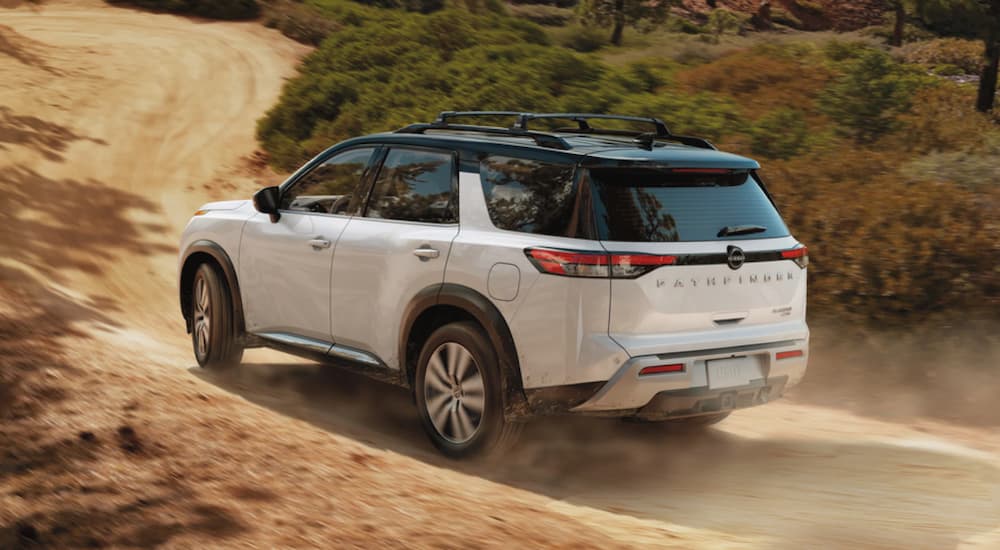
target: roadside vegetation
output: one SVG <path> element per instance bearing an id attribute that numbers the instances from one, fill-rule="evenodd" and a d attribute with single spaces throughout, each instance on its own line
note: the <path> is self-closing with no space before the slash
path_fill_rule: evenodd
<path id="1" fill-rule="evenodd" d="M 181 14 L 186 14 L 209 18 L 231 20 L 253 19 L 260 14 L 260 6 L 256 0 L 106 0 L 109 4 L 133 6 L 150 10 Z"/>
<path id="2" fill-rule="evenodd" d="M 915 319 L 1000 318 L 1000 267 L 995 260 L 1000 234 L 1000 188 L 995 160 L 1000 149 L 1000 130 L 992 117 L 974 110 L 975 87 L 950 81 L 944 75 L 975 73 L 979 67 L 973 40 L 933 38 L 891 50 L 866 32 L 818 39 L 804 33 L 775 40 L 763 32 L 746 37 L 746 17 L 710 15 L 704 24 L 635 34 L 634 41 L 616 49 L 606 35 L 562 20 L 564 6 L 515 5 L 509 12 L 530 16 L 512 17 L 494 5 L 453 6 L 427 15 L 403 9 L 385 10 L 348 1 L 322 0 L 311 4 L 339 26 L 302 65 L 300 76 L 289 83 L 279 104 L 259 123 L 259 137 L 277 169 L 290 170 L 334 142 L 362 133 L 389 130 L 417 121 L 426 121 L 446 109 L 506 109 L 616 112 L 663 117 L 674 131 L 705 136 L 724 148 L 760 158 L 763 172 L 794 232 L 811 247 L 811 307 L 814 313 L 881 323 L 908 323 Z M 527 20 L 551 20 L 554 24 L 542 27 Z"/>
<path id="3" fill-rule="evenodd" d="M 440 110 L 465 109 L 616 112 L 662 117 L 675 132 L 705 136 L 725 149 L 755 157 L 790 226 L 811 249 L 811 307 L 814 314 L 885 324 L 906 324 L 918 320 L 1000 319 L 1000 172 L 1000 115 L 977 112 L 977 83 L 983 68 L 984 29 L 971 24 L 944 26 L 938 8 L 948 2 L 903 2 L 901 25 L 895 2 L 858 2 L 884 9 L 867 27 L 848 33 L 795 31 L 791 27 L 843 26 L 823 11 L 828 2 L 776 2 L 768 14 L 726 11 L 727 1 L 702 14 L 642 10 L 626 2 L 558 0 L 505 4 L 495 0 L 262 0 L 263 21 L 295 39 L 318 46 L 287 85 L 280 101 L 258 124 L 258 136 L 274 167 L 287 172 L 333 143 L 358 134 L 394 129 L 412 122 L 431 120 Z M 983 4 L 963 3 L 966 15 Z"/>

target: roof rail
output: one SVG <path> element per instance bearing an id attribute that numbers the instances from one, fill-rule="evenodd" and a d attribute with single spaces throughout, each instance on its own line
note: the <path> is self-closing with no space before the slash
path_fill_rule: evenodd
<path id="1" fill-rule="evenodd" d="M 533 139 L 539 146 L 564 150 L 568 150 L 572 148 L 568 142 L 555 134 L 517 129 L 488 126 L 464 125 L 449 124 L 436 121 L 432 123 L 421 123 L 409 125 L 394 131 L 398 133 L 422 134 L 429 130 L 441 130 L 470 132 L 493 135 L 500 135 Z"/>
<path id="2" fill-rule="evenodd" d="M 651 149 L 655 140 L 668 140 L 699 148 L 716 149 L 714 145 L 702 138 L 672 134 L 664 122 L 659 118 L 589 113 L 535 113 L 512 111 L 445 111 L 440 113 L 434 122 L 408 126 L 396 131 L 402 133 L 423 133 L 427 130 L 450 130 L 525 137 L 532 138 L 541 146 L 563 149 L 571 149 L 570 144 L 556 133 L 562 132 L 601 135 L 632 136 L 640 146 Z M 509 128 L 486 126 L 449 124 L 449 119 L 473 117 L 516 117 L 514 124 Z M 589 119 L 612 120 L 646 123 L 653 126 L 655 132 L 643 132 L 630 130 L 593 128 L 589 123 Z M 563 119 L 577 122 L 577 128 L 560 128 L 551 133 L 532 131 L 528 128 L 530 121 L 544 119 Z"/>

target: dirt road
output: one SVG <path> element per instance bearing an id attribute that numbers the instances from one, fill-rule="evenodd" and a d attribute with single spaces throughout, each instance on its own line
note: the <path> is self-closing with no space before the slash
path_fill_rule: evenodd
<path id="1" fill-rule="evenodd" d="M 811 547 L 1000 548 L 1000 442 L 995 425 L 857 413 L 857 409 L 800 397 L 738 414 L 705 434 L 670 433 L 658 427 L 579 419 L 539 422 L 529 427 L 523 444 L 501 463 L 457 464 L 440 459 L 425 441 L 406 392 L 269 352 L 248 352 L 246 367 L 225 376 L 202 372 L 194 365 L 175 301 L 176 237 L 190 213 L 207 199 L 246 196 L 258 185 L 251 175 L 267 174 L 252 162 L 254 121 L 273 103 L 304 49 L 257 24 L 208 22 L 113 8 L 89 1 L 0 10 L 0 438 L 0 546 L 309 546 L 393 546 L 732 547 L 802 548 Z"/>

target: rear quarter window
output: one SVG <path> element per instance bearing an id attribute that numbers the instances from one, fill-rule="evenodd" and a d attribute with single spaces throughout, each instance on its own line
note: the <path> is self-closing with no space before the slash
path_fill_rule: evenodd
<path id="1" fill-rule="evenodd" d="M 579 203 L 579 187 L 575 174 L 575 164 L 558 164 L 536 160 L 499 156 L 490 156 L 480 162 L 480 175 L 491 221 L 498 228 L 512 231 L 566 237 L 582 237 L 589 233 L 589 220 L 573 214 L 581 211 Z"/>
<path id="2" fill-rule="evenodd" d="M 668 170 L 646 169 L 639 170 L 592 168 L 587 177 L 591 181 L 597 238 L 608 241 L 654 242 L 705 241 L 770 238 L 788 236 L 788 230 L 768 196 L 749 172 L 703 173 L 676 173 Z M 720 233 L 726 228 L 753 228 L 751 233 L 727 235 Z"/>

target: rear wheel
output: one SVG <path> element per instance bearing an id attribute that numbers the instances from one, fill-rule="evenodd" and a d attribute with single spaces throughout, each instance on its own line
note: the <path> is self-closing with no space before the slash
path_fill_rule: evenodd
<path id="1" fill-rule="evenodd" d="M 472 323 L 461 322 L 446 325 L 433 332 L 424 345 L 418 361 L 414 388 L 416 400 L 422 423 L 433 444 L 446 455 L 456 458 L 485 454 L 505 448 L 512 443 L 521 429 L 521 424 L 508 422 L 504 419 L 499 367 L 494 349 L 479 327 Z"/>
<path id="2" fill-rule="evenodd" d="M 192 341 L 196 358 L 200 366 L 207 368 L 227 368 L 239 364 L 242 358 L 243 348 L 237 338 L 235 317 L 228 288 L 224 280 L 216 267 L 206 263 L 199 266 L 194 278 L 191 291 L 192 310 Z"/>

